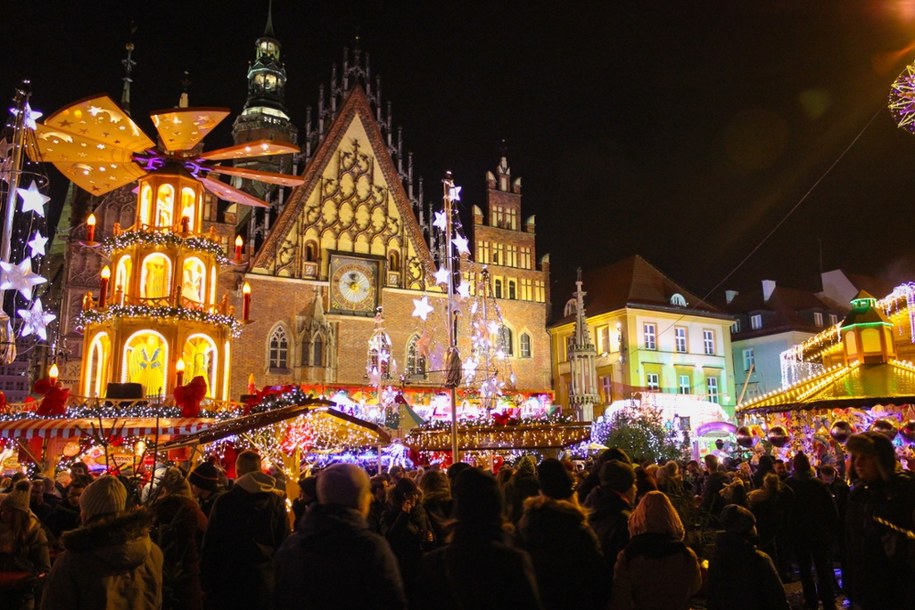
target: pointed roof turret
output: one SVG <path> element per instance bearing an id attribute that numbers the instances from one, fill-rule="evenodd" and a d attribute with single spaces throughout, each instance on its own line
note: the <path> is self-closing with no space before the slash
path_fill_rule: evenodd
<path id="1" fill-rule="evenodd" d="M 274 35 L 272 19 L 272 0 L 269 0 L 268 7 L 268 12 L 267 21 L 264 33 L 263 38 L 274 38 Z"/>

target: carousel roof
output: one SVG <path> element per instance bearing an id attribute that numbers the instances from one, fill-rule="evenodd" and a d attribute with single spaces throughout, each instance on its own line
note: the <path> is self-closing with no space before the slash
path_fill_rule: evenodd
<path id="1" fill-rule="evenodd" d="M 458 428 L 458 445 L 460 450 L 501 450 L 506 449 L 529 450 L 556 449 L 576 445 L 589 440 L 591 435 L 591 423 L 557 423 L 545 422 L 502 425 L 462 426 Z M 450 428 L 427 429 L 413 428 L 404 440 L 405 445 L 424 451 L 451 451 L 451 432 Z"/>
<path id="2" fill-rule="evenodd" d="M 830 369 L 822 373 L 803 380 L 783 390 L 766 395 L 738 406 L 736 412 L 737 416 L 801 410 L 840 408 L 848 407 L 869 408 L 877 404 L 892 403 L 915 403 L 915 367 L 910 363 L 896 360 L 878 364 L 863 364 L 855 363 Z"/>

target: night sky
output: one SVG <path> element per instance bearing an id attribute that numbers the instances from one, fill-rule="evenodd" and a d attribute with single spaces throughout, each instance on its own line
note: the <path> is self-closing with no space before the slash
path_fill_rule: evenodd
<path id="1" fill-rule="evenodd" d="M 484 171 L 495 168 L 503 138 L 514 177 L 522 176 L 525 214 L 537 214 L 538 251 L 552 253 L 554 302 L 563 303 L 576 266 L 593 267 L 639 253 L 690 291 L 719 300 L 725 288 L 751 289 L 763 278 L 798 288 L 819 289 L 820 249 L 823 269 L 842 268 L 895 281 L 915 280 L 915 244 L 911 241 L 915 137 L 897 129 L 885 106 L 890 85 L 907 63 L 915 60 L 915 2 L 754 1 L 750 2 L 357 2 L 275 0 L 272 19 L 288 74 L 287 104 L 302 132 L 306 105 L 316 106 L 318 88 L 358 33 L 405 140 L 405 150 L 413 151 L 417 173 L 426 179 L 426 199 L 437 198 L 442 170 L 450 169 L 464 189 L 464 205 L 484 202 Z M 0 96 L 8 102 L 19 78 L 32 79 L 32 106 L 48 114 L 72 101 L 105 91 L 119 100 L 125 42 L 136 44 L 132 116 L 152 135 L 148 111 L 176 105 L 185 69 L 189 72 L 191 105 L 228 107 L 237 115 L 246 97 L 246 67 L 266 23 L 267 0 L 203 2 L 59 2 L 6 0 L 2 10 Z M 208 140 L 208 149 L 230 144 L 231 116 Z"/>

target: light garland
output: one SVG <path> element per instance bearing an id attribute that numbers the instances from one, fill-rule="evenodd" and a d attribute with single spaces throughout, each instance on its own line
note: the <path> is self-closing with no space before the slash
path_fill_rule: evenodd
<path id="1" fill-rule="evenodd" d="M 102 244 L 103 251 L 108 255 L 115 251 L 138 245 L 145 245 L 165 247 L 181 247 L 185 249 L 212 254 L 220 265 L 229 264 L 229 260 L 220 244 L 205 237 L 199 236 L 182 237 L 180 234 L 172 232 L 136 230 L 122 232 L 116 235 L 107 237 Z"/>
<path id="2" fill-rule="evenodd" d="M 233 338 L 239 337 L 243 326 L 235 317 L 225 314 L 200 310 L 177 307 L 157 307 L 146 305 L 110 305 L 105 310 L 87 309 L 82 311 L 76 316 L 75 321 L 77 329 L 81 330 L 92 324 L 104 324 L 114 319 L 128 317 L 142 317 L 168 321 L 200 322 L 230 327 Z"/>

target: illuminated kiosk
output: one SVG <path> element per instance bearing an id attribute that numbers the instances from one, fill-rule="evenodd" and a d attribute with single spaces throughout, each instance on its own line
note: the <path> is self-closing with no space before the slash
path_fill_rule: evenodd
<path id="1" fill-rule="evenodd" d="M 98 302 L 85 301 L 82 317 L 85 322 L 80 394 L 87 397 L 106 397 L 110 384 L 139 384 L 144 397 L 170 395 L 174 387 L 200 376 L 207 382 L 207 397 L 228 401 L 232 339 L 240 327 L 226 296 L 217 297 L 217 283 L 220 264 L 228 261 L 214 235 L 200 235 L 204 187 L 180 165 L 167 163 L 162 169 L 139 179 L 137 214 L 134 226 L 118 232 L 103 244 L 111 259 L 111 270 L 103 269 Z"/>

